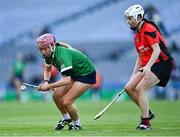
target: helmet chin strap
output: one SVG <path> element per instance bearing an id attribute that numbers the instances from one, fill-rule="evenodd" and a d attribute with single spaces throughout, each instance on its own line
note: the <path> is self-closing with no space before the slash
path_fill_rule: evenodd
<path id="1" fill-rule="evenodd" d="M 55 45 L 51 46 L 53 45 L 49 45 L 50 47 L 50 49 L 53 53 L 55 50 Z"/>

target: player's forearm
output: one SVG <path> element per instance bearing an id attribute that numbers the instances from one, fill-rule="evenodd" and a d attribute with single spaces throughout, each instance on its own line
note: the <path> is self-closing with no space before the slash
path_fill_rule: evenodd
<path id="1" fill-rule="evenodd" d="M 150 59 L 146 65 L 147 66 L 151 68 L 154 63 L 155 63 L 158 58 L 160 54 L 160 49 L 158 44 L 156 42 L 154 46 L 153 44 L 153 51 Z"/>
<path id="2" fill-rule="evenodd" d="M 71 80 L 71 77 L 69 76 L 65 77 L 64 77 L 60 80 L 56 82 L 50 84 L 50 86 L 52 89 L 55 88 L 63 86 L 69 84 Z"/>
<path id="3" fill-rule="evenodd" d="M 44 70 L 44 80 L 48 80 L 49 81 L 51 77 L 51 67 L 45 67 Z"/>
<path id="4" fill-rule="evenodd" d="M 51 76 L 51 72 L 45 72 L 44 75 L 44 80 L 47 81 L 45 80 L 49 81 Z"/>
<path id="5" fill-rule="evenodd" d="M 139 62 L 136 62 L 133 72 L 134 74 L 137 73 L 140 68 L 141 68 Z"/>

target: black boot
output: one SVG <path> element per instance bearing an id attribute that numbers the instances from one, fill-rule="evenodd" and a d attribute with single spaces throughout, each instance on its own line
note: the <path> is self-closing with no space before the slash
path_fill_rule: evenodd
<path id="1" fill-rule="evenodd" d="M 59 130 L 63 129 L 65 125 L 69 124 L 72 120 L 70 119 L 66 119 L 64 120 L 60 120 L 57 125 L 55 129 L 55 130 Z"/>

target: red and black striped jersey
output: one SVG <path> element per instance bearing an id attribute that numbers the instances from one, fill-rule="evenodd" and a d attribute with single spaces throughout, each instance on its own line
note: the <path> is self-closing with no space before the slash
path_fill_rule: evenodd
<path id="1" fill-rule="evenodd" d="M 171 54 L 170 56 L 169 50 L 166 45 L 165 41 L 158 29 L 150 23 L 145 21 L 142 26 L 140 32 L 136 32 L 134 39 L 134 44 L 135 42 L 136 49 L 141 58 L 140 57 L 141 65 L 141 66 L 145 66 L 148 62 L 150 60 L 152 52 L 153 52 L 152 46 L 154 43 L 158 43 L 160 47 L 161 50 L 160 55 L 156 61 L 156 63 L 160 62 L 161 61 L 167 61 L 171 59 L 172 59 Z"/>

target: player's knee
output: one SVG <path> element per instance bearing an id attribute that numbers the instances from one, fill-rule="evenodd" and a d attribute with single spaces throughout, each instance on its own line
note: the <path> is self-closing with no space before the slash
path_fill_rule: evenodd
<path id="1" fill-rule="evenodd" d="M 135 90 L 137 94 L 137 95 L 141 95 L 144 91 L 143 87 L 139 86 L 138 85 L 135 89 Z"/>
<path id="2" fill-rule="evenodd" d="M 128 84 L 126 84 L 124 88 L 127 93 L 127 94 L 131 94 L 133 92 L 133 88 Z"/>
<path id="3" fill-rule="evenodd" d="M 56 92 L 54 92 L 52 96 L 54 101 L 56 101 L 62 98 L 62 96 Z"/>
<path id="4" fill-rule="evenodd" d="M 63 99 L 62 101 L 64 106 L 67 106 L 72 105 L 73 102 L 69 99 Z"/>

